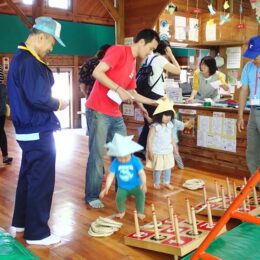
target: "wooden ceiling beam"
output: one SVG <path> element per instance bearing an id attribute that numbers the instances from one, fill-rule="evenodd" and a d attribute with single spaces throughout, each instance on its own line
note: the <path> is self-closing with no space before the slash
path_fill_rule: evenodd
<path id="1" fill-rule="evenodd" d="M 25 24 L 29 29 L 31 29 L 33 24 L 30 22 L 20 8 L 11 0 L 5 0 L 5 1 L 15 12 Z"/>
<path id="2" fill-rule="evenodd" d="M 35 23 L 35 19 L 40 16 L 43 16 L 44 5 L 44 1 L 42 0 L 34 0 L 34 2 L 32 6 L 32 17 L 33 23 Z"/>
<path id="3" fill-rule="evenodd" d="M 116 43 L 118 44 L 122 44 L 124 43 L 125 29 L 125 0 L 116 0 L 116 7 L 113 6 L 111 0 L 100 0 L 100 1 L 107 10 L 114 20 L 115 21 L 116 37 Z"/>
<path id="4" fill-rule="evenodd" d="M 117 10 L 112 4 L 110 0 L 99 0 L 107 10 L 112 17 L 116 22 L 118 22 L 120 18 L 119 12 Z"/>
<path id="5" fill-rule="evenodd" d="M 0 7 L 8 6 L 7 5 L 7 3 L 5 1 L 4 3 L 0 3 Z"/>

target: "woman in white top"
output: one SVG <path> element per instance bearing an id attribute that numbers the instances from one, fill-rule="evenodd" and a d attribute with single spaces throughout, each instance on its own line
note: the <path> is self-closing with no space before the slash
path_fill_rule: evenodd
<path id="1" fill-rule="evenodd" d="M 148 98 L 156 100 L 161 97 L 165 95 L 164 84 L 164 72 L 167 72 L 178 75 L 181 73 L 181 69 L 172 52 L 171 47 L 168 41 L 161 40 L 158 45 L 153 54 L 149 55 L 147 59 L 148 59 L 148 64 L 153 57 L 156 56 L 153 60 L 151 64 L 153 71 L 153 76 L 150 77 L 149 82 L 151 87 L 157 80 L 157 82 L 152 88 L 148 96 Z M 152 117 L 154 111 L 155 111 L 156 107 L 148 105 L 144 105 L 144 106 L 148 113 L 149 117 L 145 117 L 145 123 L 139 138 L 138 143 L 143 146 L 145 151 L 149 129 L 149 125 L 152 121 L 151 117 Z M 145 155 L 139 152 L 135 154 L 145 160 Z M 141 105 L 143 104 L 138 104 Z"/>

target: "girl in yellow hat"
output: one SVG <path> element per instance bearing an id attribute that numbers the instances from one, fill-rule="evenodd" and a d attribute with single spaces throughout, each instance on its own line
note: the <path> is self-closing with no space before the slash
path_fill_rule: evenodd
<path id="1" fill-rule="evenodd" d="M 164 172 L 163 177 L 163 186 L 171 190 L 174 188 L 170 183 L 171 174 L 171 170 L 174 166 L 174 158 L 173 151 L 176 150 L 176 144 L 172 133 L 173 131 L 173 125 L 172 120 L 174 119 L 174 115 L 173 104 L 167 99 L 158 101 L 160 102 L 153 114 L 153 123 L 150 128 L 147 141 L 147 161 L 146 166 L 153 169 L 153 180 L 155 189 L 161 189 L 160 182 L 161 173 Z"/>

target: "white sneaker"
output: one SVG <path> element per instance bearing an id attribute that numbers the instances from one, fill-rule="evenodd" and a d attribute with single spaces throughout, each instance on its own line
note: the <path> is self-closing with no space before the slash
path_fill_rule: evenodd
<path id="1" fill-rule="evenodd" d="M 61 239 L 60 238 L 56 236 L 51 234 L 50 236 L 40 240 L 26 240 L 27 243 L 33 245 L 44 245 L 46 246 L 54 244 L 61 242 Z"/>

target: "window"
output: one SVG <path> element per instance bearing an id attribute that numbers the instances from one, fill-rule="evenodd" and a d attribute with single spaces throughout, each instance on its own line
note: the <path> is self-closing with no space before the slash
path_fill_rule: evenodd
<path id="1" fill-rule="evenodd" d="M 47 1 L 48 7 L 55 8 L 66 9 L 70 9 L 71 4 L 71 0 L 49 0 Z"/>
<path id="2" fill-rule="evenodd" d="M 24 3 L 22 4 L 31 5 L 33 4 L 33 0 L 23 0 L 22 2 Z"/>

